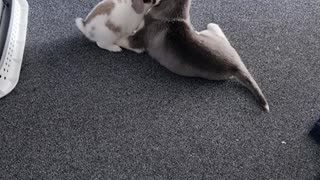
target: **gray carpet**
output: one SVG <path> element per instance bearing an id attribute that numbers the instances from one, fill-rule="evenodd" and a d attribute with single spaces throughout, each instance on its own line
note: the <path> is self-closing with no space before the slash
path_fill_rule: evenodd
<path id="1" fill-rule="evenodd" d="M 126 51 L 122 53 L 110 53 L 100 49 L 83 37 L 74 24 L 74 17 L 84 16 L 97 1 L 71 0 L 29 0 L 30 8 L 30 20 L 24 59 L 19 84 L 12 93 L 0 101 L 0 179 L 85 179 L 245 179 L 267 179 L 310 180 L 320 176 L 320 147 L 307 136 L 309 130 L 320 114 L 320 50 L 320 4 L 318 0 L 277 0 L 194 0 L 192 7 L 192 21 L 196 29 L 201 30 L 211 21 L 219 24 L 239 53 L 264 92 L 270 103 L 271 113 L 263 113 L 250 92 L 235 81 L 215 82 L 194 78 L 185 78 L 172 74 L 145 54 L 139 55 Z"/>

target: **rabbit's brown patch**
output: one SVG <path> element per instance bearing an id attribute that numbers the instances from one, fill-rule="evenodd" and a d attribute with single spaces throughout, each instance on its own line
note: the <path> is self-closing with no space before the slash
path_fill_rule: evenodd
<path id="1" fill-rule="evenodd" d="M 116 34 L 121 33 L 121 27 L 115 25 L 114 23 L 109 20 L 108 20 L 105 25 L 107 27 Z"/>
<path id="2" fill-rule="evenodd" d="M 93 12 L 89 14 L 89 15 L 86 19 L 84 23 L 87 24 L 95 17 L 99 15 L 103 15 L 104 14 L 110 15 L 112 11 L 115 7 L 115 3 L 112 1 L 106 1 L 108 2 L 104 2 L 97 6 Z"/>

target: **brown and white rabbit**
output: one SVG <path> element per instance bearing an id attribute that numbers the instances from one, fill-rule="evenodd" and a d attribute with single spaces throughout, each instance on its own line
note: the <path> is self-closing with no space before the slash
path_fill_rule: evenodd
<path id="1" fill-rule="evenodd" d="M 124 38 L 132 34 L 139 26 L 143 20 L 145 13 L 153 6 L 157 5 L 161 0 L 103 0 L 96 5 L 91 11 L 85 19 L 80 18 L 76 18 L 76 25 L 81 32 L 90 40 L 96 42 L 99 47 L 113 52 L 119 52 L 122 50 L 116 43 L 119 39 Z"/>

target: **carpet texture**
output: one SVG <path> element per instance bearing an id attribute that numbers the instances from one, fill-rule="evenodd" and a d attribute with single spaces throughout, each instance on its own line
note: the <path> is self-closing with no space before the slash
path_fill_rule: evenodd
<path id="1" fill-rule="evenodd" d="M 210 21 L 219 24 L 241 56 L 270 103 L 271 113 L 263 113 L 250 92 L 236 81 L 215 82 L 194 78 L 185 78 L 172 74 L 145 54 L 140 55 L 127 51 L 120 53 L 110 53 L 100 49 L 93 43 L 84 38 L 74 24 L 74 18 L 79 16 L 84 17 L 98 0 L 29 0 L 30 12 L 27 40 L 20 81 L 15 90 L 9 95 L 0 101 L 0 179 L 73 179 L 77 180 L 102 179 L 250 179 L 286 179 L 290 180 L 315 179 L 320 176 L 320 147 L 307 135 L 320 114 L 320 50 L 320 2 L 316 0 L 303 1 L 299 0 L 194 0 L 192 4 L 192 22 L 197 30 L 203 30 Z"/>

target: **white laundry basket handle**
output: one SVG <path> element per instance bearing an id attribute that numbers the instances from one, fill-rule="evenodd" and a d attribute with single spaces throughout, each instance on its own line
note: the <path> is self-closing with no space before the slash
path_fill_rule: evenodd
<path id="1" fill-rule="evenodd" d="M 9 20 L 6 18 L 10 18 L 9 23 L 9 27 L 3 31 L 6 33 L 4 45 L 2 52 L 0 44 L 0 52 L 1 57 L 0 62 L 0 98 L 2 98 L 13 90 L 17 84 L 19 79 L 22 62 L 25 44 L 28 18 L 28 4 L 26 0 L 0 0 L 4 2 L 3 3 L 5 8 L 2 12 L 2 15 L 0 19 L 0 24 Z M 4 14 L 9 11 L 8 15 Z M 0 36 L 0 42 L 1 44 L 1 34 Z"/>
<path id="2" fill-rule="evenodd" d="M 1 19 L 3 8 L 3 0 L 0 0 L 0 21 L 1 23 Z"/>

